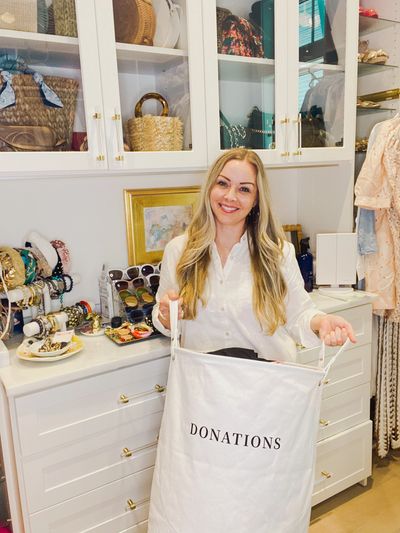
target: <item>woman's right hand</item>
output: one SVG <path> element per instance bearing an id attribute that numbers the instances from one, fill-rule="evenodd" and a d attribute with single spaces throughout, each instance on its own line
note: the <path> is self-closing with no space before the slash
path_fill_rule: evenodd
<path id="1" fill-rule="evenodd" d="M 178 319 L 183 319 L 183 315 L 182 300 L 177 293 L 173 290 L 169 290 L 161 299 L 159 303 L 158 318 L 162 325 L 167 329 L 171 330 L 170 317 L 170 300 L 179 300 L 179 304 Z"/>

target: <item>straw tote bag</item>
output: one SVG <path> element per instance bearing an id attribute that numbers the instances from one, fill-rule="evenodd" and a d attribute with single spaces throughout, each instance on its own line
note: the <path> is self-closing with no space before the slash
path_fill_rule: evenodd
<path id="1" fill-rule="evenodd" d="M 137 103 L 135 107 L 135 114 L 134 118 L 128 120 L 127 125 L 128 137 L 131 150 L 136 151 L 177 151 L 183 149 L 183 125 L 180 117 L 169 117 L 169 107 L 167 101 L 159 93 L 146 93 Z M 155 99 L 163 105 L 161 116 L 146 115 L 142 116 L 142 104 L 149 99 Z"/>
<path id="2" fill-rule="evenodd" d="M 117 42 L 133 44 L 149 45 L 153 45 L 153 39 L 156 27 L 156 21 L 153 6 L 151 0 L 113 0 L 115 36 Z"/>
<path id="3" fill-rule="evenodd" d="M 308 531 L 314 475 L 314 463 L 323 380 L 336 358 L 348 344 L 346 342 L 324 368 L 324 347 L 321 348 L 319 367 L 220 356 L 196 352 L 180 348 L 178 338 L 177 302 L 173 302 L 171 308 L 171 355 L 166 400 L 160 433 L 151 494 L 148 533 L 304 533 Z"/>

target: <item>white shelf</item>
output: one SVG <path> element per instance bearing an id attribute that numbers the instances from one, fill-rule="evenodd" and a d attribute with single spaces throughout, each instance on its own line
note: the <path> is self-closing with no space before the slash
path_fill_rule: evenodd
<path id="1" fill-rule="evenodd" d="M 47 66 L 65 68 L 80 68 L 79 49 L 79 38 L 54 35 L 0 29 L 0 54 L 20 55 L 24 58 L 24 52 L 29 52 L 28 62 L 30 66 L 37 64 L 44 64 Z"/>
<path id="2" fill-rule="evenodd" d="M 344 66 L 340 65 L 336 65 L 320 63 L 310 62 L 299 62 L 299 71 L 303 74 L 307 72 L 323 71 L 332 72 L 345 72 Z"/>
<path id="3" fill-rule="evenodd" d="M 218 54 L 218 59 L 219 61 L 239 63 L 260 65 L 275 67 L 275 60 L 265 58 L 251 57 L 235 55 L 225 54 Z"/>
<path id="4" fill-rule="evenodd" d="M 162 65 L 170 63 L 179 60 L 187 59 L 188 55 L 187 51 L 179 49 L 175 49 L 142 45 L 138 45 L 122 43 L 116 43 L 117 58 L 120 72 L 135 72 L 137 62 Z"/>

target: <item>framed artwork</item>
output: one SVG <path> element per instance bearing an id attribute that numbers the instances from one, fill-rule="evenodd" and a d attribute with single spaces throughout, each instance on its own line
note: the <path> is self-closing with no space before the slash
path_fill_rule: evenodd
<path id="1" fill-rule="evenodd" d="M 200 191 L 200 187 L 192 187 L 156 189 L 136 189 L 124 191 L 125 201 L 127 239 L 128 243 L 128 259 L 130 265 L 136 264 L 155 263 L 160 261 L 166 244 L 173 238 L 183 233 L 190 223 Z"/>

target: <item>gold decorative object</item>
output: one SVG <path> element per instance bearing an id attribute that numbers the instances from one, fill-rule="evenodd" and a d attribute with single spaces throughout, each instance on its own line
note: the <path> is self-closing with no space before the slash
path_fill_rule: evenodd
<path id="1" fill-rule="evenodd" d="M 199 196 L 200 188 L 196 186 L 192 187 L 157 189 L 124 190 L 125 200 L 126 224 L 128 247 L 128 256 L 129 264 L 134 265 L 148 263 L 156 263 L 161 260 L 165 246 L 174 237 L 184 233 L 192 218 L 197 200 Z"/>

